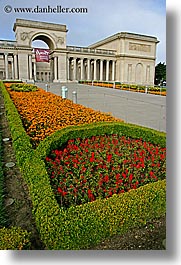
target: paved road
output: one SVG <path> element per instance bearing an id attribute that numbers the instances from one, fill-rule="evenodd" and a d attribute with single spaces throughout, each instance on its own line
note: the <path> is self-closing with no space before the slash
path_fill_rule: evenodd
<path id="1" fill-rule="evenodd" d="M 157 95 L 153 95 L 120 90 L 108 88 L 98 87 L 94 86 L 82 85 L 75 83 L 69 83 L 63 84 L 59 83 L 50 83 L 49 91 L 58 95 L 61 95 L 61 89 L 64 84 L 68 88 L 68 98 L 72 100 L 73 96 L 72 92 L 75 91 L 77 92 L 77 103 L 104 112 L 109 112 L 114 116 L 122 119 L 126 122 L 140 125 L 161 131 L 166 132 L 166 97 Z M 38 86 L 45 89 L 45 83 L 37 83 Z"/>

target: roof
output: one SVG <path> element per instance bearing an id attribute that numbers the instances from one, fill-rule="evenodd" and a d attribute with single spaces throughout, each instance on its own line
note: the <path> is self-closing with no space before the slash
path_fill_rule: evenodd
<path id="1" fill-rule="evenodd" d="M 90 45 L 88 46 L 91 48 L 95 48 L 107 43 L 114 40 L 123 38 L 134 39 L 153 42 L 157 43 L 159 42 L 157 38 L 153 36 L 139 34 L 135 33 L 125 32 L 119 32 L 104 39 Z"/>

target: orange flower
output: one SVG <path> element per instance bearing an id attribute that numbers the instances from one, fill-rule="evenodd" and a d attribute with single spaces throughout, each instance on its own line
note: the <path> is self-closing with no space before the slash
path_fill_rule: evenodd
<path id="1" fill-rule="evenodd" d="M 39 88 L 37 91 L 31 92 L 21 92 L 11 91 L 7 88 L 14 103 L 20 115 L 23 122 L 24 127 L 27 133 L 35 144 L 36 145 L 42 140 L 49 135 L 67 126 L 74 125 L 80 125 L 88 123 L 103 121 L 109 122 L 114 121 L 122 121 L 122 120 L 115 118 L 110 114 L 106 113 L 101 113 L 100 111 L 96 111 L 90 108 L 85 107 L 79 104 L 75 104 L 70 100 L 66 99 L 62 99 L 62 97 L 58 96 Z"/>

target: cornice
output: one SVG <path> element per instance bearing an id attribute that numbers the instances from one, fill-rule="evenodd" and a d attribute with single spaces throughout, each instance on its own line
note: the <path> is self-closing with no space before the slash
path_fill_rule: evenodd
<path id="1" fill-rule="evenodd" d="M 137 54 L 139 55 L 125 54 L 118 54 L 117 53 L 116 58 L 134 58 L 145 59 L 154 60 L 157 58 L 155 56 L 151 56 L 141 55 Z"/>
<path id="2" fill-rule="evenodd" d="M 23 19 L 16 19 L 16 22 L 14 24 L 13 31 L 16 31 L 17 26 L 24 27 L 40 29 L 47 30 L 52 30 L 57 31 L 66 32 L 68 31 L 66 27 L 67 26 L 62 24 L 46 23 L 48 22 L 35 21 Z"/>
<path id="3" fill-rule="evenodd" d="M 119 32 L 121 33 L 117 33 L 104 39 L 97 42 L 88 46 L 90 48 L 95 48 L 100 46 L 104 44 L 106 44 L 112 41 L 119 39 L 131 39 L 150 42 L 157 43 L 159 43 L 158 39 L 156 37 L 152 36 L 145 35 L 133 33 L 125 32 Z"/>

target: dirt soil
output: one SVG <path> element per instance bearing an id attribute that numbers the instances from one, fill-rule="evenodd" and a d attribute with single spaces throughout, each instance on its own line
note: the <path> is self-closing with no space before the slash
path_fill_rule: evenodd
<path id="1" fill-rule="evenodd" d="M 31 240 L 31 249 L 35 250 L 41 250 L 45 249 L 45 248 L 39 237 L 38 233 L 36 229 L 35 221 L 32 215 L 32 204 L 31 200 L 29 196 L 28 188 L 22 177 L 16 161 L 15 155 L 12 146 L 12 141 L 8 123 L 6 118 L 4 105 L 2 96 L 0 91 L 0 128 L 2 131 L 2 138 L 9 138 L 10 140 L 6 142 L 3 141 L 3 166 L 5 178 L 5 202 L 7 217 L 8 218 L 7 222 L 8 226 L 19 226 L 24 229 L 32 233 Z M 89 249 L 96 250 L 166 250 L 164 242 L 166 237 L 166 217 L 165 216 L 153 220 L 140 228 L 136 228 L 132 229 L 124 235 L 120 236 L 121 235 L 114 236 L 109 239 L 105 240 L 101 243 L 95 247 Z M 14 162 L 15 166 L 8 168 L 5 164 L 9 162 Z"/>
<path id="2" fill-rule="evenodd" d="M 4 201 L 6 209 L 6 214 L 8 219 L 7 224 L 8 227 L 12 226 L 16 226 L 26 230 L 32 234 L 31 239 L 32 245 L 32 249 L 44 249 L 43 245 L 40 240 L 36 229 L 35 222 L 32 215 L 32 204 L 31 200 L 29 196 L 28 188 L 26 184 L 21 175 L 21 173 L 18 167 L 14 151 L 12 145 L 12 141 L 8 123 L 6 118 L 4 105 L 3 100 L 1 93 L 0 94 L 0 128 L 2 132 L 2 139 L 9 138 L 9 141 L 5 142 L 3 140 L 3 165 L 5 184 L 4 182 L 5 190 L 5 196 Z M 5 164 L 10 162 L 15 163 L 15 166 L 9 168 Z"/>

